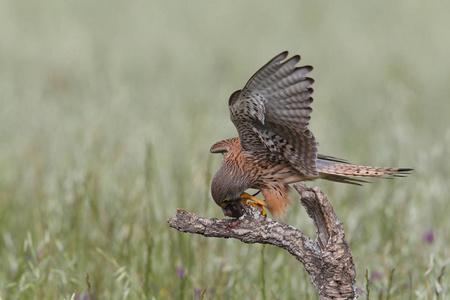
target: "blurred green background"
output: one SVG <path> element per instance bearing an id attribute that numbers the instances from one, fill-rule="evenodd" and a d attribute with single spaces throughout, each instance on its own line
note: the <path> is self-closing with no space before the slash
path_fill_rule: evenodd
<path id="1" fill-rule="evenodd" d="M 450 297 L 448 268 L 450 260 L 450 186 L 449 182 L 450 108 L 450 2 L 440 1 L 286 1 L 48 1 L 0 0 L 0 299 L 156 299 L 199 299 L 204 291 L 204 299 L 318 299 L 301 264 L 281 249 L 178 233 L 165 223 L 180 207 L 209 218 L 223 216 L 208 194 L 211 178 L 220 165 L 221 156 L 209 155 L 209 147 L 216 141 L 237 135 L 229 118 L 227 105 L 229 94 L 242 87 L 257 69 L 282 50 L 302 55 L 302 64 L 314 65 L 315 88 L 311 128 L 320 144 L 319 152 L 345 158 L 355 163 L 416 168 L 416 172 L 407 179 L 382 180 L 360 187 L 316 181 L 308 184 L 321 187 L 328 196 L 344 226 L 353 252 L 361 298 L 366 299 L 365 271 L 369 271 L 371 299 L 445 299 Z M 296 203 L 284 221 L 314 237 L 315 229 L 300 204 Z"/>

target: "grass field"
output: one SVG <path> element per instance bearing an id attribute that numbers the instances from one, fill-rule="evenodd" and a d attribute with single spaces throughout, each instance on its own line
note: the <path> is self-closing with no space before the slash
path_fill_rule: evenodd
<path id="1" fill-rule="evenodd" d="M 284 49 L 302 55 L 302 63 L 314 65 L 315 88 L 311 128 L 319 142 L 321 153 L 342 157 L 359 164 L 412 167 L 417 171 L 407 179 L 380 180 L 361 188 L 317 181 L 308 184 L 320 186 L 329 198 L 343 224 L 353 252 L 362 299 L 366 299 L 365 271 L 369 270 L 371 299 L 450 299 L 450 160 L 450 35 L 449 2 L 381 1 L 372 2 L 254 1 L 48 1 L 0 0 L 0 299 L 124 299 L 200 299 L 233 299 L 318 299 L 301 264 L 279 248 L 183 234 L 169 228 L 166 221 L 180 207 L 206 217 L 222 217 L 209 192 L 211 178 L 220 165 L 221 156 L 209 155 L 209 147 L 216 141 L 237 135 L 229 119 L 227 104 L 229 94 L 242 87 L 255 70 Z M 298 202 L 288 213 L 286 222 L 313 236 L 315 228 Z"/>

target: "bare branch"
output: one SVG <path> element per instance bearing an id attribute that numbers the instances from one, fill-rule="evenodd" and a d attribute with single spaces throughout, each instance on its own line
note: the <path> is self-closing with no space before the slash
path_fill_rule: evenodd
<path id="1" fill-rule="evenodd" d="M 299 230 L 286 224 L 262 217 L 260 210 L 254 207 L 248 207 L 245 214 L 240 219 L 227 219 L 203 218 L 178 208 L 176 215 L 167 221 L 171 227 L 183 232 L 200 234 L 209 237 L 234 238 L 248 244 L 257 243 L 274 245 L 287 251 L 303 264 L 309 276 L 309 280 L 318 290 L 320 299 L 356 299 L 355 281 L 356 277 L 351 251 L 345 237 L 344 229 L 327 198 L 319 188 L 311 188 L 303 184 L 293 185 L 301 197 L 300 200 L 309 215 L 313 220 L 316 227 L 317 237 L 315 242 Z"/>

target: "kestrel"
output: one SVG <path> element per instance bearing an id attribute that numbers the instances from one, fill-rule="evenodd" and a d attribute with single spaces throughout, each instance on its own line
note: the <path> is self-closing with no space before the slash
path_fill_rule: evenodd
<path id="1" fill-rule="evenodd" d="M 317 143 L 312 132 L 308 128 L 310 118 L 313 89 L 311 87 L 315 80 L 306 76 L 313 68 L 309 66 L 295 67 L 300 60 L 300 56 L 296 55 L 286 60 L 289 52 L 285 51 L 272 59 L 252 76 L 243 89 L 235 92 L 229 97 L 229 109 L 231 119 L 237 129 L 239 137 L 223 140 L 213 145 L 210 149 L 211 153 L 224 153 L 220 168 L 213 178 L 211 189 L 213 199 L 222 209 L 225 216 L 240 217 L 243 213 L 244 206 L 249 199 L 261 207 L 265 205 L 273 216 L 278 217 L 283 216 L 290 201 L 288 195 L 289 184 L 306 180 L 323 179 L 360 185 L 364 180 L 351 177 L 399 177 L 413 170 L 408 168 L 391 168 L 353 165 L 342 159 L 317 153 Z M 265 202 L 244 192 L 250 188 L 260 190 L 264 196 Z"/>

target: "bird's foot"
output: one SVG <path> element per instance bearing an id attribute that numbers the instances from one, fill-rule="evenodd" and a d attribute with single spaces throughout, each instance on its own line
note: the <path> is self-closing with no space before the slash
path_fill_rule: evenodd
<path id="1" fill-rule="evenodd" d="M 256 197 L 244 192 L 239 197 L 239 198 L 244 200 L 243 203 L 245 205 L 249 205 L 260 208 L 262 211 L 262 216 L 266 216 L 267 214 L 265 210 L 264 211 L 264 207 L 267 207 L 267 204 L 263 200 L 256 198 Z M 251 201 L 253 202 L 248 202 Z"/>
<path id="2" fill-rule="evenodd" d="M 257 203 L 251 202 L 246 201 L 248 200 L 244 200 L 244 205 L 257 207 L 257 208 L 261 209 L 261 215 L 265 217 L 267 216 L 267 214 L 264 208 L 265 207 Z"/>

